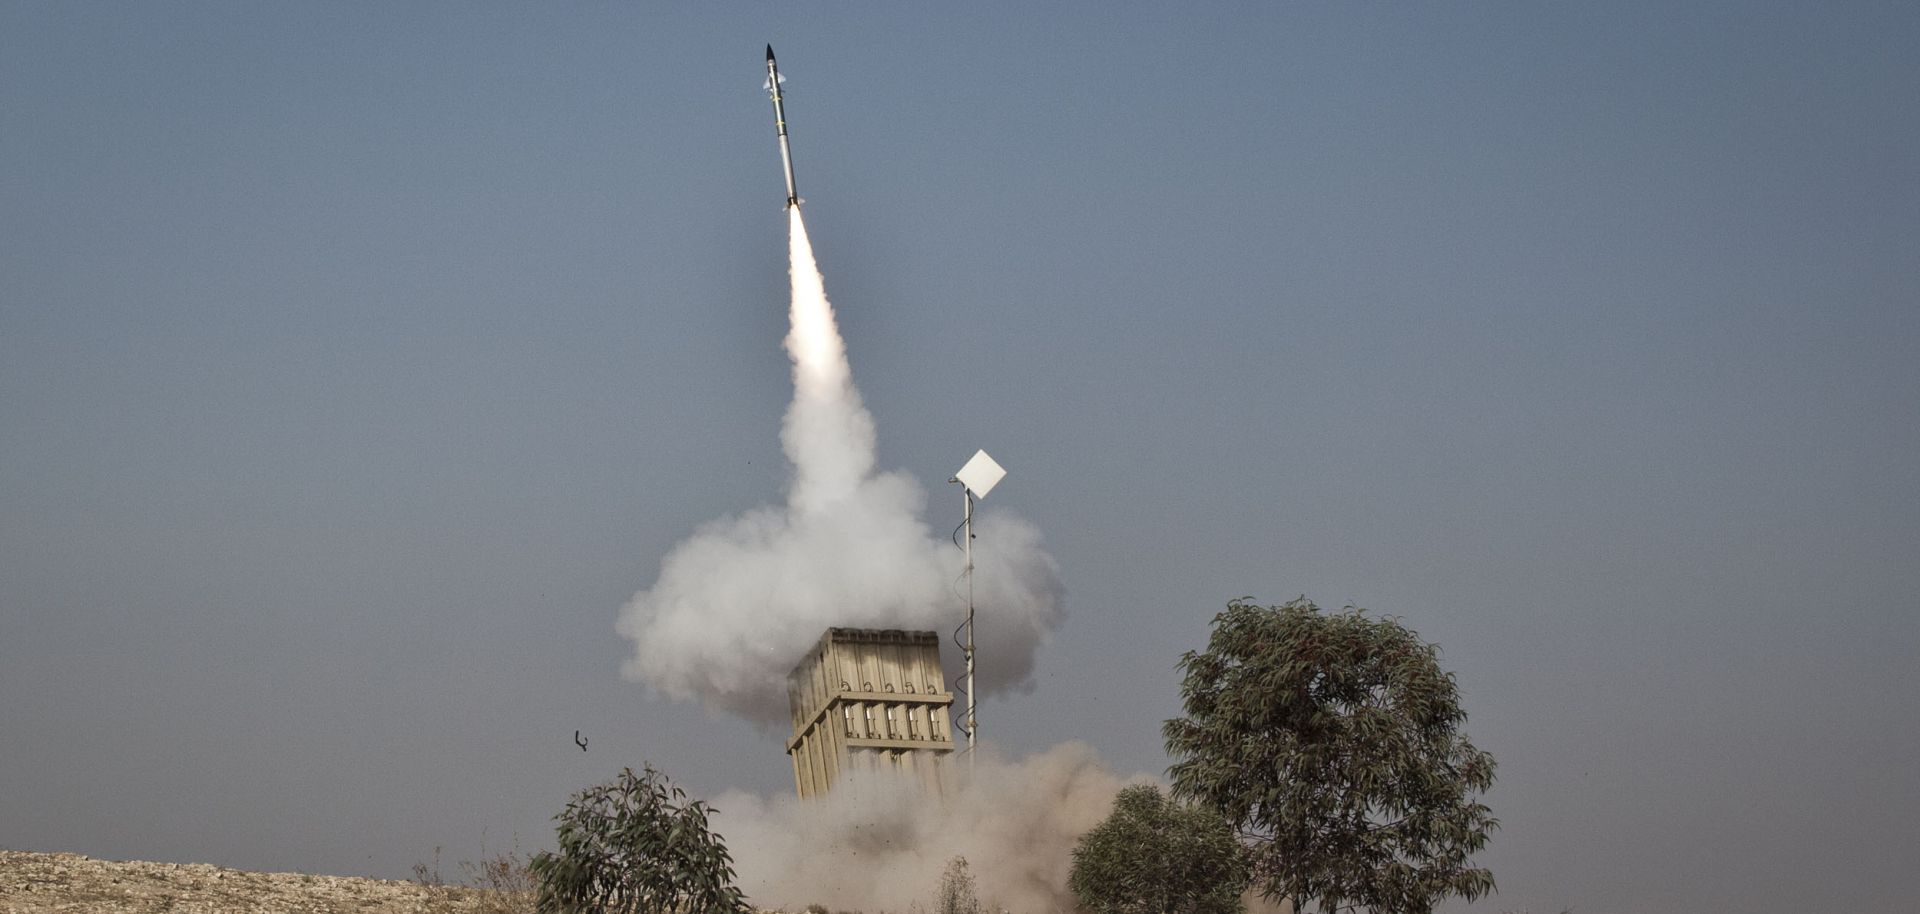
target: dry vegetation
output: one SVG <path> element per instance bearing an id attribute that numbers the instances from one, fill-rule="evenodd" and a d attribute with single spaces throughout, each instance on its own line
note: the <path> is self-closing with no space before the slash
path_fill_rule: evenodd
<path id="1" fill-rule="evenodd" d="M 463 873 L 478 885 L 446 885 L 430 872 L 431 881 L 410 882 L 288 873 L 256 873 L 200 864 L 104 861 L 73 854 L 50 854 L 0 850 L 0 914 L 51 914 L 55 912 L 113 912 L 117 914 L 437 914 L 515 914 L 532 911 L 531 897 L 524 893 L 524 868 L 515 866 L 512 855 L 477 865 L 463 864 Z"/>
<path id="2" fill-rule="evenodd" d="M 95 914 L 454 914 L 534 914 L 537 888 L 524 856 L 516 852 L 457 865 L 457 883 L 448 883 L 438 863 L 414 865 L 414 881 L 243 871 L 209 865 L 100 860 L 76 854 L 19 852 L 0 849 L 0 914 Z M 955 858 L 941 882 L 931 911 L 914 904 L 914 914 L 979 914 L 982 910 L 963 858 Z M 828 914 L 828 909 L 813 904 L 805 914 Z"/>

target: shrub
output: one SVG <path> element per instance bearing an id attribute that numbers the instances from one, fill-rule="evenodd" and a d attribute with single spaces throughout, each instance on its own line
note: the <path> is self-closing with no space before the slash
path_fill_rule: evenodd
<path id="1" fill-rule="evenodd" d="M 415 882 L 426 890 L 425 914 L 529 914 L 535 910 L 536 884 L 527 859 L 517 850 L 488 856 L 482 843 L 483 859 L 478 862 L 463 860 L 458 866 L 465 878 L 464 885 L 447 883 L 440 871 L 441 848 L 436 848 L 432 866 L 420 861 L 413 866 Z"/>
<path id="2" fill-rule="evenodd" d="M 934 914 L 982 914 L 982 906 L 977 896 L 974 879 L 969 870 L 969 865 L 964 856 L 956 856 L 949 863 L 941 879 Z"/>
<path id="3" fill-rule="evenodd" d="M 1250 878 L 1248 858 L 1226 821 L 1209 809 L 1185 806 L 1165 798 L 1156 786 L 1136 785 L 1121 791 L 1108 818 L 1078 840 L 1068 886 L 1084 907 L 1095 914 L 1236 914 Z"/>
<path id="4" fill-rule="evenodd" d="M 538 884 L 537 909 L 544 914 L 740 914 L 748 909 L 736 885 L 730 857 L 719 837 L 708 827 L 712 808 L 671 786 L 665 776 L 648 765 L 639 776 L 628 768 L 612 781 L 582 790 L 571 798 L 565 810 L 556 816 L 558 852 L 537 854 L 530 865 Z"/>

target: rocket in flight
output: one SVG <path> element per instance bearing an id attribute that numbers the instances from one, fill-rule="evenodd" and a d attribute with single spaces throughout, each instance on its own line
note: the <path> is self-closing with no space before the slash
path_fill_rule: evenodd
<path id="1" fill-rule="evenodd" d="M 781 78 L 778 73 L 774 52 L 769 43 L 767 47 L 766 63 L 768 76 L 766 87 L 770 93 L 774 111 L 787 192 L 786 207 L 797 207 L 802 201 L 797 195 L 781 89 Z"/>

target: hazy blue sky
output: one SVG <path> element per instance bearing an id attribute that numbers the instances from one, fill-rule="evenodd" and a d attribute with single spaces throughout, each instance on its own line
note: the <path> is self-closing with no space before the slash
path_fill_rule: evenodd
<path id="1" fill-rule="evenodd" d="M 920 478 L 941 526 L 958 520 L 948 475 L 981 446 L 1012 471 L 990 500 L 1037 523 L 1061 566 L 1071 604 L 1031 694 L 984 709 L 985 731 L 1016 753 L 1081 738 L 1123 771 L 1164 769 L 1158 724 L 1179 711 L 1174 665 L 1230 597 L 1310 598 L 1394 614 L 1442 646 L 1471 714 L 1469 734 L 1499 759 L 1491 911 L 1911 911 L 1920 782 L 1920 5 L 1735 3 L 1186 5 L 0 3 L 0 847 L 398 877 L 415 861 L 547 840 L 567 793 L 646 758 L 695 791 L 792 789 L 780 735 L 659 698 L 623 679 L 615 613 L 698 524 L 781 496 L 787 232 L 761 45 L 779 50 L 807 220 L 888 467 Z"/>

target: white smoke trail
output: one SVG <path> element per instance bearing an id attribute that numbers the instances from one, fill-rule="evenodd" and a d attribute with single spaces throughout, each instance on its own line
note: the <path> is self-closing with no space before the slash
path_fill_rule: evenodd
<path id="1" fill-rule="evenodd" d="M 708 523 L 666 555 L 653 587 L 640 592 L 622 609 L 617 627 L 636 647 L 622 671 L 677 699 L 693 699 L 766 725 L 786 717 L 785 675 L 829 626 L 952 630 L 963 612 L 951 585 L 961 570 L 961 555 L 921 519 L 927 501 L 923 490 L 905 474 L 874 472 L 875 423 L 861 402 L 798 208 L 790 208 L 791 330 L 784 344 L 793 362 L 794 397 L 784 420 L 781 443 L 794 470 L 784 506 L 768 506 Z M 1003 512 L 986 511 L 975 517 L 980 692 L 989 695 L 1029 685 L 1036 650 L 1064 616 L 1063 591 L 1054 561 L 1041 549 L 1037 529 Z M 950 673 L 958 667 L 950 655 L 944 663 Z"/>
<path id="2" fill-rule="evenodd" d="M 879 770 L 850 773 L 825 796 L 803 801 L 789 797 L 767 800 L 737 791 L 714 798 L 715 826 L 735 859 L 739 884 L 757 908 L 796 911 L 815 903 L 836 911 L 901 912 L 930 909 L 943 869 L 954 856 L 966 857 L 988 910 L 1026 912 L 1070 911 L 1077 907 L 1066 889 L 1073 847 L 1079 837 L 1106 817 L 1121 786 L 1153 780 L 1144 774 L 1123 779 L 1104 767 L 1087 745 L 1067 742 L 1020 762 L 1004 762 L 981 750 L 969 776 L 966 765 L 954 765 L 946 792 L 930 797 L 913 776 Z"/>
<path id="3" fill-rule="evenodd" d="M 785 420 L 782 435 L 784 449 L 796 469 L 788 502 L 791 511 L 803 516 L 825 513 L 855 493 L 874 468 L 875 427 L 852 381 L 850 367 L 798 207 L 790 207 L 790 271 L 792 286 L 789 334 L 784 342 L 793 364 L 794 397 Z"/>

